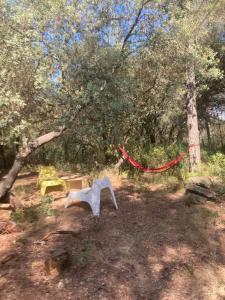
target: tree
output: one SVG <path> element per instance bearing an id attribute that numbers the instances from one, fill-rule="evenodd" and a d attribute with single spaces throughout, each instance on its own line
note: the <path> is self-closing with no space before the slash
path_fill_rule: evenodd
<path id="1" fill-rule="evenodd" d="M 198 169 L 201 161 L 200 154 L 200 140 L 198 124 L 197 109 L 197 96 L 198 90 L 201 90 L 201 82 L 205 80 L 206 78 L 211 80 L 223 76 L 218 67 L 218 61 L 216 54 L 210 46 L 210 40 L 209 38 L 213 22 L 215 23 L 215 17 L 221 8 L 221 4 L 217 0 L 213 3 L 210 1 L 206 1 L 193 4 L 191 1 L 183 1 L 183 5 L 181 9 L 178 8 L 175 12 L 178 16 L 175 22 L 177 29 L 177 34 L 178 40 L 186 47 L 186 52 L 184 57 L 186 61 L 186 71 L 187 101 L 187 115 L 188 137 L 189 146 L 190 168 L 190 172 L 196 172 Z M 189 27 L 190 22 L 195 25 L 193 29 Z"/>
<path id="2" fill-rule="evenodd" d="M 92 135 L 96 137 L 100 135 L 105 141 L 115 128 L 114 124 L 122 121 L 122 116 L 129 108 L 126 93 L 126 89 L 129 85 L 129 79 L 123 71 L 124 64 L 120 58 L 122 54 L 121 49 L 100 41 L 103 30 L 111 17 L 104 14 L 105 6 L 101 7 L 101 1 L 94 3 L 85 1 L 77 5 L 76 1 L 69 3 L 63 0 L 53 1 L 38 1 L 34 3 L 25 0 L 21 0 L 15 6 L 14 3 L 3 2 L 2 17 L 8 31 L 2 31 L 4 48 L 1 55 L 3 63 L 7 53 L 8 59 L 3 68 L 6 78 L 0 94 L 4 95 L 0 103 L 4 110 L 4 118 L 2 122 L 2 136 L 7 137 L 4 143 L 17 142 L 19 150 L 15 157 L 15 161 L 6 179 L 1 184 L 0 191 L 0 200 L 9 191 L 26 158 L 36 149 L 44 144 L 61 135 L 62 131 L 56 133 L 55 129 L 63 125 L 63 128 L 73 128 L 77 135 L 84 140 Z M 13 45 L 11 52 L 7 52 L 8 43 Z M 10 114 L 11 107 L 15 107 L 14 113 Z M 83 18 L 84 11 L 88 14 Z M 16 128 L 16 135 L 12 134 Z M 50 132 L 43 135 L 46 130 Z M 16 67 L 12 68 L 13 63 Z M 96 5 L 98 9 L 96 13 Z"/>
<path id="3" fill-rule="evenodd" d="M 148 45 L 152 58 L 148 59 L 152 62 L 155 58 L 158 63 L 160 55 L 164 58 L 165 69 L 163 71 L 164 77 L 168 69 L 170 68 L 169 76 L 165 76 L 168 83 L 171 78 L 176 81 L 176 88 L 175 93 L 180 90 L 179 96 L 179 100 L 184 100 L 184 96 L 186 97 L 185 104 L 186 102 L 187 124 L 190 164 L 190 171 L 197 171 L 200 164 L 200 139 L 198 126 L 197 105 L 197 101 L 204 89 L 209 87 L 205 84 L 222 77 L 222 73 L 219 68 L 219 61 L 216 54 L 211 47 L 211 32 L 218 21 L 218 15 L 222 17 L 220 12 L 222 5 L 217 1 L 211 3 L 211 1 L 197 1 L 194 3 L 191 1 L 176 1 L 173 3 L 166 3 L 163 7 L 166 20 L 160 28 L 156 37 L 156 44 L 158 47 L 152 47 L 152 42 Z M 174 76 L 175 71 L 179 79 Z M 156 73 L 153 71 L 153 79 Z M 168 86 L 173 86 L 170 82 Z M 160 97 L 163 94 L 159 92 Z M 176 105 L 174 99 L 172 102 Z M 153 127 L 151 122 L 150 128 Z M 169 67 L 173 64 L 173 68 Z M 153 51 L 157 49 L 158 52 Z M 169 93 L 165 96 L 168 97 Z"/>

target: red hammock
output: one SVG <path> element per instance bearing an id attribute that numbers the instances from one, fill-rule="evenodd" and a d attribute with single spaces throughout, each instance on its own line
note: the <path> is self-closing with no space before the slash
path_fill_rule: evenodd
<path id="1" fill-rule="evenodd" d="M 156 168 L 152 168 L 144 167 L 139 163 L 136 161 L 131 157 L 128 154 L 123 147 L 119 145 L 118 147 L 122 154 L 124 158 L 125 159 L 131 163 L 134 167 L 144 172 L 149 173 L 159 173 L 167 170 L 173 166 L 177 165 L 188 153 L 188 151 L 181 153 L 178 157 L 164 165 L 160 167 Z M 194 146 L 193 144 L 190 148 Z"/>

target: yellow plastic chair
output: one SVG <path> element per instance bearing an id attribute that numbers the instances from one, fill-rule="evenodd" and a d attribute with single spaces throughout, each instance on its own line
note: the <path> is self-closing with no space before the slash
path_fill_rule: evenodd
<path id="1" fill-rule="evenodd" d="M 64 191 L 67 192 L 67 188 L 66 183 L 63 179 L 60 179 L 57 175 L 57 174 L 56 170 L 54 166 L 41 166 L 39 170 L 38 185 L 40 188 L 42 197 L 44 195 L 45 195 L 47 187 L 58 186 L 63 186 Z"/>

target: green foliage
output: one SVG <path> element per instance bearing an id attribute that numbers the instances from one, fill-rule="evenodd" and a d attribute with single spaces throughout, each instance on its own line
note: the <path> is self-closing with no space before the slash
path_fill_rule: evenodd
<path id="1" fill-rule="evenodd" d="M 201 158 L 204 163 L 208 163 L 209 159 L 210 159 L 210 155 L 209 151 L 208 151 L 204 148 L 202 148 L 201 151 Z"/>
<path id="2" fill-rule="evenodd" d="M 86 243 L 85 248 L 84 247 L 80 255 L 79 259 L 79 263 L 83 264 L 81 265 L 86 265 L 90 263 L 92 260 L 93 262 L 93 252 L 97 251 L 96 250 L 95 244 L 93 242 L 89 241 L 90 242 Z"/>
<path id="3" fill-rule="evenodd" d="M 16 243 L 25 244 L 27 240 L 28 239 L 24 236 L 20 236 L 16 238 Z"/>
<path id="4" fill-rule="evenodd" d="M 53 201 L 53 198 L 50 196 L 42 196 L 41 201 L 41 205 L 40 209 L 43 214 L 47 216 L 53 216 L 58 217 L 60 213 L 59 212 L 57 209 L 53 209 L 51 206 Z"/>
<path id="5" fill-rule="evenodd" d="M 213 154 L 210 158 L 209 165 L 210 170 L 212 174 L 221 178 L 221 179 L 225 179 L 225 154 L 217 152 L 218 153 Z"/>
<path id="6" fill-rule="evenodd" d="M 184 263 L 186 264 L 184 265 L 186 269 L 190 274 L 191 275 L 195 274 L 194 273 L 194 266 L 192 262 L 188 263 Z"/>
<path id="7" fill-rule="evenodd" d="M 136 151 L 133 150 L 128 153 L 132 156 L 139 162 L 143 165 L 154 168 L 159 167 L 163 165 L 177 157 L 180 153 L 180 151 L 184 151 L 177 145 L 170 145 L 166 146 L 154 146 L 149 149 L 145 149 L 140 146 L 136 147 Z M 188 162 L 186 157 L 177 165 L 164 172 L 163 172 L 158 175 L 151 175 L 155 178 L 158 176 L 164 180 L 168 179 L 168 177 L 174 177 L 180 180 L 184 177 L 188 170 Z M 126 170 L 129 170 L 129 175 L 133 176 L 140 173 L 140 172 L 128 163 L 127 163 L 122 167 Z"/>
<path id="8" fill-rule="evenodd" d="M 201 207 L 200 209 L 199 207 L 199 212 L 200 216 L 203 220 L 207 220 L 213 218 L 218 218 L 218 216 L 219 216 L 217 212 L 211 210 L 205 207 Z"/>
<path id="9" fill-rule="evenodd" d="M 95 260 L 96 248 L 94 241 L 88 240 L 87 241 L 83 241 L 81 250 L 80 248 L 73 251 L 73 263 L 79 266 L 85 267 L 86 266 L 93 262 Z"/>
<path id="10" fill-rule="evenodd" d="M 38 221 L 44 216 L 52 216 L 57 217 L 59 216 L 59 212 L 57 209 L 53 209 L 51 206 L 53 199 L 51 196 L 43 196 L 41 200 L 41 205 L 39 206 L 33 205 L 33 204 L 29 206 L 11 213 L 11 219 L 16 222 L 25 222 L 34 223 Z"/>
<path id="11" fill-rule="evenodd" d="M 21 210 L 16 211 L 11 213 L 11 219 L 16 222 L 26 222 L 33 223 L 38 221 L 40 217 L 39 212 L 39 211 L 36 206 L 32 205 L 30 206 L 25 208 Z"/>
<path id="12" fill-rule="evenodd" d="M 14 192 L 19 196 L 24 196 L 32 193 L 35 187 L 35 184 L 32 184 L 28 185 L 21 185 L 17 186 L 14 188 Z"/>

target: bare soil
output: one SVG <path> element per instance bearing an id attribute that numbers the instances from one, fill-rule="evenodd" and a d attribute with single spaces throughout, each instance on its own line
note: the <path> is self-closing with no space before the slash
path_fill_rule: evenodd
<path id="1" fill-rule="evenodd" d="M 152 185 L 139 188 L 125 178 L 113 183 L 119 209 L 115 211 L 106 193 L 104 193 L 101 208 L 101 216 L 98 221 L 92 216 L 89 206 L 78 204 L 64 210 L 65 196 L 62 192 L 55 192 L 53 207 L 60 211 L 60 216 L 47 217 L 31 224 L 26 222 L 19 224 L 20 231 L 0 235 L 0 275 L 0 299 L 5 300 L 17 299 L 21 300 L 40 299 L 53 300 L 64 299 L 121 299 L 126 300 L 146 299 L 150 300 L 193 299 L 216 300 L 225 299 L 225 206 L 223 202 L 219 203 L 207 202 L 203 205 L 193 205 L 189 207 L 185 205 L 183 192 L 170 193 Z M 36 185 L 36 174 L 18 178 L 14 191 L 26 205 L 33 203 L 38 205 L 40 201 L 40 195 Z M 53 272 L 47 275 L 44 262 L 51 250 L 56 248 L 68 250 L 71 255 L 71 266 L 62 272 Z M 73 230 L 76 235 L 64 234 L 53 234 L 42 240 L 47 234 L 58 230 Z M 0 219 L 9 219 L 11 212 L 1 210 Z"/>

